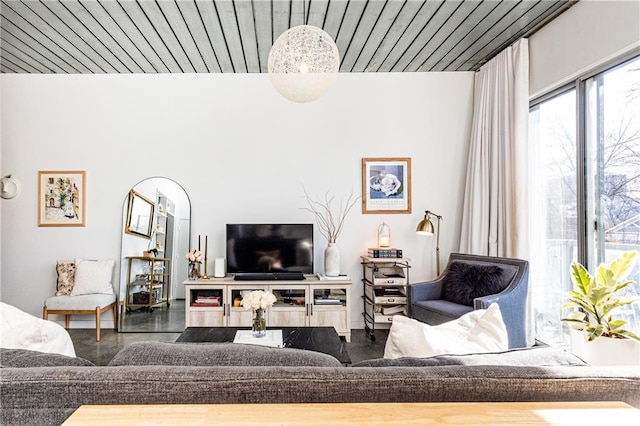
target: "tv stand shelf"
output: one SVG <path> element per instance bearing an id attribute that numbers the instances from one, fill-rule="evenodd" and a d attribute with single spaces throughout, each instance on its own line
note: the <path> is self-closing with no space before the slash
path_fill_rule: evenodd
<path id="1" fill-rule="evenodd" d="M 254 290 L 268 290 L 276 296 L 276 303 L 267 309 L 267 327 L 333 326 L 339 335 L 350 341 L 350 289 L 352 282 L 345 280 L 321 280 L 315 275 L 305 275 L 305 280 L 235 281 L 233 274 L 222 278 L 214 278 L 184 281 L 186 295 L 185 318 L 187 327 L 250 327 L 253 313 L 241 306 L 242 295 Z"/>

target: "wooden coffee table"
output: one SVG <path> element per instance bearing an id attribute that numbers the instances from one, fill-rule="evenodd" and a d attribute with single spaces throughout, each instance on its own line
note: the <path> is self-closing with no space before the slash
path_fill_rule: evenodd
<path id="1" fill-rule="evenodd" d="M 267 327 L 268 330 L 282 330 L 284 347 L 314 351 L 324 353 L 333 356 L 345 365 L 350 364 L 351 360 L 343 342 L 333 327 Z M 188 327 L 178 338 L 175 342 L 179 343 L 226 342 L 233 342 L 235 335 L 238 330 L 247 330 L 247 327 Z"/>
<path id="2" fill-rule="evenodd" d="M 581 425 L 605 424 L 626 425 L 640 424 L 640 411 L 622 402 L 602 401 L 598 402 L 487 402 L 433 403 L 309 403 L 287 404 L 222 404 L 200 405 L 107 405 L 97 406 L 83 405 L 65 421 L 62 425 L 102 426 L 127 424 L 180 425 L 201 425 L 205 424 L 244 425 L 252 424 L 269 425 L 424 425 Z"/>

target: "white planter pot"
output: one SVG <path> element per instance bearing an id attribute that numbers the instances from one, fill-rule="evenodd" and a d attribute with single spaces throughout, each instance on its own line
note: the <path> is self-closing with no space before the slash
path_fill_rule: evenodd
<path id="1" fill-rule="evenodd" d="M 636 366 L 640 365 L 640 342 L 630 339 L 617 339 L 604 337 L 600 337 L 590 342 L 586 340 L 580 331 L 571 329 L 570 333 L 571 349 L 572 353 L 579 357 L 589 364 L 597 366 L 610 366 L 621 365 Z"/>
<path id="2" fill-rule="evenodd" d="M 333 243 L 328 243 L 324 253 L 324 265 L 325 275 L 330 277 L 334 277 L 340 275 L 340 255 L 338 247 Z"/>

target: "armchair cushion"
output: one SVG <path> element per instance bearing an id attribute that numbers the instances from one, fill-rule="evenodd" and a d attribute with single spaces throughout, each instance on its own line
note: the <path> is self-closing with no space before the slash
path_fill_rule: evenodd
<path id="1" fill-rule="evenodd" d="M 73 288 L 71 292 L 71 296 L 75 296 L 91 294 L 114 294 L 112 282 L 111 283 L 115 261 L 113 260 L 98 261 L 90 260 L 83 260 L 77 259 L 75 262 L 76 267 L 75 276 L 75 280 Z"/>
<path id="2" fill-rule="evenodd" d="M 467 306 L 473 306 L 475 297 L 476 298 L 499 293 L 507 287 L 512 277 L 507 275 L 504 269 L 496 265 L 484 265 L 455 261 L 449 265 L 448 270 L 443 282 L 442 299 L 455 303 Z"/>
<path id="3" fill-rule="evenodd" d="M 75 262 L 71 260 L 58 260 L 56 263 L 57 281 L 56 292 L 55 296 L 70 295 L 74 286 L 75 268 Z"/>

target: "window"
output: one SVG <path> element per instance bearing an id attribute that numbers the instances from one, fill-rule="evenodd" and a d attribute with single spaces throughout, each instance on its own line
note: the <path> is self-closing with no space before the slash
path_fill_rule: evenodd
<path id="1" fill-rule="evenodd" d="M 532 179 L 539 184 L 532 196 L 532 229 L 537 230 L 532 235 L 531 282 L 537 339 L 549 344 L 564 346 L 568 344 L 568 328 L 560 321 L 564 292 L 572 287 L 569 271 L 570 262 L 577 259 L 591 270 L 599 263 L 611 260 L 624 250 L 640 250 L 640 57 L 578 82 L 573 86 L 533 104 L 530 109 L 529 125 L 532 148 Z M 619 316 L 629 322 L 628 328 L 640 333 L 640 306 L 636 305 Z M 637 283 L 627 289 L 629 294 L 640 294 L 640 267 L 636 266 L 631 278 Z"/>

